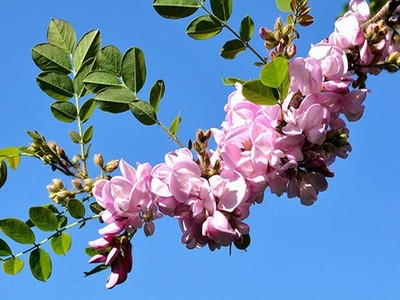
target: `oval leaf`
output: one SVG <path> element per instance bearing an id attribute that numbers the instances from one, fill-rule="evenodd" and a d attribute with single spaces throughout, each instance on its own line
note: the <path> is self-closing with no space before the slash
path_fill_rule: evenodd
<path id="1" fill-rule="evenodd" d="M 202 3 L 199 3 L 195 0 L 156 0 L 152 3 L 154 8 L 158 14 L 165 18 L 177 19 L 186 17 L 191 15 L 196 12 L 198 8 L 200 8 L 203 1 L 199 1 Z"/>
<path id="2" fill-rule="evenodd" d="M 65 255 L 70 249 L 72 244 L 72 240 L 69 234 L 67 233 L 61 233 L 61 234 L 54 236 L 51 240 L 51 247 L 55 254 L 60 255 Z"/>
<path id="3" fill-rule="evenodd" d="M 35 46 L 32 50 L 32 58 L 37 66 L 43 71 L 56 71 L 68 74 L 72 72 L 72 68 L 70 60 L 67 52 L 58 47 L 51 44 L 46 43 L 44 44 L 39 44 Z"/>
<path id="4" fill-rule="evenodd" d="M 90 91 L 94 93 L 97 93 L 107 87 L 114 86 L 122 86 L 121 82 L 118 79 L 115 74 L 110 73 L 103 71 L 93 71 L 86 76 L 84 80 L 85 87 Z"/>
<path id="5" fill-rule="evenodd" d="M 260 78 L 263 84 L 273 88 L 280 88 L 283 82 L 288 75 L 289 65 L 287 59 L 282 57 L 276 57 L 263 67 L 260 73 Z"/>
<path id="6" fill-rule="evenodd" d="M 136 94 L 143 86 L 145 82 L 146 76 L 146 68 L 144 55 L 141 49 L 134 47 L 127 50 L 124 55 L 122 61 L 122 78 L 126 86 L 132 91 Z"/>
<path id="7" fill-rule="evenodd" d="M 22 270 L 24 266 L 24 262 L 22 259 L 18 258 L 11 258 L 13 259 L 6 260 L 3 265 L 3 270 L 6 274 L 11 275 L 15 275 L 19 273 Z"/>
<path id="8" fill-rule="evenodd" d="M 240 40 L 236 39 L 235 40 L 231 40 L 225 43 L 220 53 L 221 56 L 226 59 L 234 59 L 239 53 L 244 51 L 246 48 L 245 44 Z"/>
<path id="9" fill-rule="evenodd" d="M 78 72 L 85 61 L 91 58 L 95 58 L 100 49 L 101 39 L 99 30 L 93 30 L 88 32 L 81 38 L 76 47 L 73 53 L 72 58 L 73 64 L 76 72 Z"/>
<path id="10" fill-rule="evenodd" d="M 120 77 L 121 75 L 122 59 L 122 55 L 119 49 L 114 46 L 110 45 L 102 48 L 98 54 L 98 56 L 97 60 L 99 67 L 102 71 L 108 72 Z"/>
<path id="11" fill-rule="evenodd" d="M 212 11 L 214 15 L 218 18 L 223 21 L 227 21 L 230 17 L 232 12 L 232 0 L 211 0 L 210 2 Z"/>
<path id="12" fill-rule="evenodd" d="M 41 206 L 37 206 L 35 207 L 31 207 L 29 210 L 29 217 L 33 224 L 38 228 L 43 231 L 49 231 L 47 232 L 55 231 L 58 227 L 58 222 L 57 218 L 51 210 L 47 208 Z"/>
<path id="13" fill-rule="evenodd" d="M 67 203 L 67 207 L 70 215 L 74 218 L 76 219 L 80 219 L 84 217 L 85 213 L 85 208 L 81 201 L 80 201 L 76 199 L 69 199 Z"/>
<path id="14" fill-rule="evenodd" d="M 140 100 L 133 100 L 129 105 L 130 109 L 133 114 L 142 124 L 147 125 L 152 125 L 156 123 L 157 122 L 157 118 L 156 113 L 153 107 L 148 103 L 144 101 Z"/>
<path id="15" fill-rule="evenodd" d="M 5 162 L 3 161 L 5 160 L 0 160 L 0 188 L 4 185 L 7 179 L 7 167 Z"/>
<path id="16" fill-rule="evenodd" d="M 150 92 L 149 101 L 151 105 L 154 109 L 157 114 L 158 110 L 159 104 L 164 94 L 165 90 L 165 85 L 163 80 L 157 80 L 153 85 Z"/>
<path id="17" fill-rule="evenodd" d="M 129 102 L 133 101 L 135 98 L 132 93 L 132 92 L 125 88 L 108 88 L 98 93 L 95 99 L 97 105 L 101 110 L 113 113 L 120 113 L 129 110 Z"/>
<path id="18" fill-rule="evenodd" d="M 29 259 L 29 263 L 30 269 L 32 274 L 37 280 L 45 282 L 51 276 L 52 268 L 52 263 L 49 254 L 44 250 L 39 248 L 34 250 L 30 253 Z"/>
<path id="19" fill-rule="evenodd" d="M 79 116 L 82 122 L 85 123 L 91 116 L 95 108 L 95 99 L 91 98 L 92 99 L 88 99 L 82 106 L 79 113 Z"/>
<path id="20" fill-rule="evenodd" d="M 94 127 L 92 125 L 88 127 L 85 131 L 83 137 L 83 142 L 86 144 L 90 142 L 93 136 L 93 131 Z"/>
<path id="21" fill-rule="evenodd" d="M 97 68 L 96 67 L 96 59 L 97 58 L 93 57 L 85 61 L 81 66 L 79 70 L 76 74 L 74 78 L 74 90 L 78 98 L 85 96 L 89 91 L 85 88 L 84 81 L 85 77 L 92 71 Z"/>
<path id="22" fill-rule="evenodd" d="M 169 127 L 169 132 L 174 136 L 176 136 L 178 132 L 180 123 L 181 123 L 181 118 L 179 113 L 176 118 L 172 121 Z"/>
<path id="23" fill-rule="evenodd" d="M 22 244 L 33 244 L 35 241 L 35 236 L 33 232 L 29 226 L 27 224 L 20 220 L 13 218 L 5 218 L 7 219 L 2 219 L 0 222 L 0 228 L 6 236 L 7 236 L 16 242 Z"/>
<path id="24" fill-rule="evenodd" d="M 51 106 L 51 112 L 53 113 L 54 117 L 60 121 L 69 123 L 75 121 L 77 116 L 77 111 L 75 105 L 69 102 L 59 101 L 58 102 L 54 102 Z"/>
<path id="25" fill-rule="evenodd" d="M 192 38 L 198 40 L 204 40 L 212 37 L 216 35 L 221 32 L 223 27 L 222 26 L 220 22 L 214 18 L 208 15 L 203 15 L 205 16 L 200 16 L 193 20 L 188 26 L 186 30 L 186 33 Z"/>
<path id="26" fill-rule="evenodd" d="M 37 83 L 41 89 L 41 90 L 54 99 L 61 101 L 65 101 L 73 97 L 74 93 L 74 88 L 72 80 L 65 74 L 58 72 L 46 71 L 39 74 L 36 78 Z"/>
<path id="27" fill-rule="evenodd" d="M 63 20 L 57 19 L 51 19 L 50 25 L 49 25 L 47 33 L 47 37 L 48 43 L 56 46 L 66 51 L 71 54 L 72 54 L 76 41 L 76 35 L 74 30 L 72 26 L 67 22 Z"/>
<path id="28" fill-rule="evenodd" d="M 292 11 L 291 8 L 290 4 L 291 0 L 276 0 L 276 4 L 278 9 L 284 12 L 290 12 Z"/>
<path id="29" fill-rule="evenodd" d="M 80 133 L 78 133 L 74 131 L 69 131 L 69 135 L 71 140 L 73 143 L 78 144 L 81 142 L 81 138 L 79 134 Z"/>
<path id="30" fill-rule="evenodd" d="M 12 254 L 12 251 L 8 245 L 4 240 L 0 238 L 0 256 L 5 257 L 3 256 L 8 256 Z"/>
<path id="31" fill-rule="evenodd" d="M 246 82 L 243 86 L 242 91 L 244 97 L 248 100 L 256 104 L 263 105 L 275 105 L 279 99 L 278 93 L 276 89 L 269 87 L 265 85 L 259 80 L 254 80 Z"/>
<path id="32" fill-rule="evenodd" d="M 241 39 L 247 42 L 251 40 L 254 30 L 254 23 L 252 19 L 248 14 L 241 22 L 240 29 L 240 35 Z"/>

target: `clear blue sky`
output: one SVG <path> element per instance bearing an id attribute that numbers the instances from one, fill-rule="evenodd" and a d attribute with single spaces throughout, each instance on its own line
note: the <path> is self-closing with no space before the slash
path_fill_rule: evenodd
<path id="1" fill-rule="evenodd" d="M 369 78 L 368 87 L 373 91 L 367 98 L 365 116 L 356 124 L 350 124 L 353 151 L 347 160 L 338 160 L 333 166 L 336 176 L 329 180 L 329 190 L 319 195 L 318 201 L 311 207 L 303 207 L 298 200 L 274 197 L 267 193 L 263 204 L 253 207 L 248 222 L 251 227 L 252 243 L 247 253 L 234 251 L 230 257 L 227 248 L 211 253 L 208 249 L 188 250 L 180 242 L 180 230 L 176 220 L 165 218 L 158 221 L 155 235 L 148 239 L 140 232 L 134 239 L 134 268 L 126 283 L 110 291 L 104 288 L 108 271 L 85 279 L 82 272 L 91 268 L 83 251 L 89 240 L 97 238 L 100 225 L 94 222 L 82 230 L 72 230 L 73 246 L 66 258 L 53 256 L 53 275 L 47 283 L 38 282 L 31 275 L 27 266 L 21 274 L 11 277 L 0 272 L 0 294 L 2 299 L 105 299 L 113 297 L 129 297 L 136 299 L 400 299 L 400 203 L 397 189 L 400 177 L 400 159 L 396 151 L 400 148 L 398 106 L 398 75 L 383 75 L 378 78 Z M 235 61 L 226 61 L 218 56 L 219 49 L 231 36 L 226 32 L 211 40 L 202 42 L 192 40 L 183 33 L 190 19 L 172 21 L 163 19 L 154 12 L 148 0 L 125 1 L 42 1 L 0 1 L 0 58 L 1 72 L 0 147 L 26 145 L 29 141 L 24 130 L 35 129 L 64 146 L 71 155 L 79 151 L 69 142 L 68 131 L 76 129 L 72 125 L 59 123 L 50 115 L 49 107 L 52 102 L 36 85 L 35 78 L 39 71 L 31 59 L 31 47 L 44 41 L 50 17 L 65 19 L 74 26 L 79 36 L 91 29 L 100 28 L 104 45 L 114 44 L 123 51 L 133 46 L 140 47 L 145 53 L 148 70 L 148 80 L 141 95 L 145 98 L 153 82 L 162 78 L 166 84 L 166 93 L 161 105 L 159 118 L 167 125 L 180 110 L 183 120 L 179 136 L 184 142 L 193 137 L 198 128 L 218 127 L 224 117 L 223 107 L 231 90 L 221 84 L 220 78 L 230 76 L 249 78 L 258 76 L 258 69 L 252 65 L 256 58 L 250 53 L 241 54 Z M 164 154 L 177 148 L 157 127 L 143 127 L 128 113 L 121 115 L 110 115 L 96 111 L 92 120 L 95 130 L 92 153 L 102 152 L 106 159 L 123 158 L 132 164 L 149 161 L 153 165 L 163 160 Z M 9 181 L 0 192 L 0 218 L 11 217 L 26 218 L 30 206 L 48 203 L 46 185 L 57 175 L 33 160 L 23 159 L 19 171 L 9 173 Z M 306 54 L 311 43 L 318 42 L 332 31 L 334 20 L 345 1 L 310 1 L 316 23 L 307 30 L 301 30 L 302 39 L 298 45 L 299 53 Z M 257 29 L 261 26 L 272 26 L 278 13 L 273 0 L 236 1 L 231 24 L 238 29 L 241 18 L 248 14 L 253 17 Z M 255 35 L 252 44 L 262 52 L 262 41 Z"/>

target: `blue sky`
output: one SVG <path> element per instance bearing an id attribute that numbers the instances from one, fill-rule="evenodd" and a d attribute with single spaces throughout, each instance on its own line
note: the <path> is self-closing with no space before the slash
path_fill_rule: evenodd
<path id="1" fill-rule="evenodd" d="M 38 282 L 31 275 L 27 266 L 21 274 L 11 277 L 0 272 L 0 292 L 3 299 L 37 299 L 73 299 L 117 297 L 179 299 L 398 299 L 400 292 L 400 204 L 397 190 L 400 171 L 400 159 L 396 152 L 400 147 L 397 107 L 399 76 L 384 74 L 376 78 L 371 77 L 367 85 L 372 91 L 367 97 L 365 115 L 359 122 L 349 125 L 353 150 L 348 159 L 338 161 L 332 166 L 336 176 L 329 180 L 329 188 L 312 207 L 304 207 L 296 199 L 278 198 L 267 193 L 263 203 L 252 208 L 248 222 L 251 227 L 252 244 L 246 253 L 224 249 L 211 253 L 208 249 L 188 250 L 180 242 L 181 233 L 176 220 L 165 218 L 156 222 L 156 234 L 148 239 L 140 232 L 134 239 L 134 268 L 126 283 L 110 291 L 104 288 L 107 271 L 85 279 L 82 272 L 91 268 L 83 251 L 88 241 L 97 238 L 100 225 L 95 220 L 82 230 L 72 229 L 73 247 L 66 257 L 53 256 L 53 275 L 47 283 Z M 242 53 L 235 61 L 225 61 L 217 55 L 223 43 L 232 37 L 227 31 L 208 41 L 194 41 L 185 35 L 185 28 L 192 18 L 176 21 L 163 19 L 154 12 L 148 0 L 110 2 L 88 1 L 1 1 L 0 6 L 1 111 L 0 148 L 25 145 L 30 142 L 24 131 L 34 129 L 63 146 L 71 156 L 79 150 L 69 142 L 68 131 L 75 130 L 74 125 L 60 123 L 52 117 L 49 107 L 52 102 L 36 85 L 35 76 L 40 72 L 31 60 L 31 47 L 45 41 L 47 27 L 51 17 L 70 21 L 79 36 L 92 29 L 101 29 L 103 45 L 112 44 L 124 51 L 133 46 L 141 48 L 146 56 L 148 80 L 140 95 L 145 98 L 152 84 L 159 79 L 165 79 L 166 92 L 161 104 L 159 118 L 167 125 L 180 110 L 183 119 L 179 136 L 184 143 L 193 138 L 198 128 L 218 127 L 224 117 L 223 107 L 231 89 L 222 85 L 220 78 L 231 76 L 246 78 L 257 77 L 259 70 L 251 64 L 257 59 L 249 52 Z M 96 111 L 91 121 L 95 129 L 92 154 L 101 152 L 106 160 L 123 158 L 134 165 L 137 161 L 155 164 L 162 161 L 165 153 L 177 148 L 158 127 L 142 127 L 130 114 L 112 115 Z M 23 159 L 18 172 L 10 172 L 8 183 L 0 191 L 0 218 L 14 217 L 25 219 L 30 206 L 49 203 L 45 186 L 57 175 L 36 161 Z M 333 22 L 345 1 L 309 1 L 316 23 L 302 32 L 298 46 L 299 54 L 306 54 L 310 45 L 329 35 L 333 28 Z M 237 29 L 245 14 L 251 14 L 257 29 L 261 26 L 271 27 L 279 14 L 273 0 L 235 1 L 231 25 Z M 264 43 L 255 35 L 251 44 L 262 53 Z"/>

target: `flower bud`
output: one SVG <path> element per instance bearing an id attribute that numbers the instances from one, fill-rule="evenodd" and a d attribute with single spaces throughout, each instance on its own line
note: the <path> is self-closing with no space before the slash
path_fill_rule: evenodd
<path id="1" fill-rule="evenodd" d="M 76 179 L 72 179 L 71 181 L 73 185 L 76 188 L 74 189 L 81 190 L 83 189 L 82 183 L 80 179 L 74 178 Z"/>
<path id="2" fill-rule="evenodd" d="M 83 191 L 88 193 L 89 192 L 93 189 L 94 183 L 92 179 L 91 178 L 88 178 L 84 179 L 85 188 L 84 186 Z"/>
<path id="3" fill-rule="evenodd" d="M 49 141 L 47 144 L 49 148 L 53 151 L 56 151 L 56 147 L 57 147 L 56 143 L 53 141 Z"/>
<path id="4" fill-rule="evenodd" d="M 148 237 L 154 234 L 155 230 L 155 226 L 152 220 L 148 220 L 150 221 L 146 221 L 144 225 L 144 232 L 146 236 L 147 237 Z"/>
<path id="5" fill-rule="evenodd" d="M 113 160 L 109 162 L 105 165 L 104 170 L 107 172 L 112 172 L 118 168 L 119 162 L 118 160 Z"/>
<path id="6" fill-rule="evenodd" d="M 103 168 L 104 164 L 103 156 L 100 154 L 95 154 L 94 157 L 94 164 L 99 167 L 102 168 Z"/>
<path id="7" fill-rule="evenodd" d="M 58 146 L 56 148 L 56 152 L 59 157 L 64 158 L 65 156 L 65 151 L 62 147 Z"/>
<path id="8" fill-rule="evenodd" d="M 286 53 L 285 54 L 288 59 L 293 58 L 295 56 L 297 51 L 296 48 L 295 44 L 290 44 L 287 48 L 286 46 L 286 51 L 285 51 Z"/>

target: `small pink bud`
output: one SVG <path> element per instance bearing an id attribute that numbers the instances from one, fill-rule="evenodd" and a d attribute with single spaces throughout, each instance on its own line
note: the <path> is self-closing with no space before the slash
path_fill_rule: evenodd
<path id="1" fill-rule="evenodd" d="M 144 227 L 144 232 L 146 236 L 147 237 L 153 235 L 153 234 L 155 230 L 155 226 L 152 220 L 148 220 L 150 221 L 146 221 Z"/>

